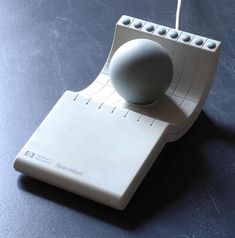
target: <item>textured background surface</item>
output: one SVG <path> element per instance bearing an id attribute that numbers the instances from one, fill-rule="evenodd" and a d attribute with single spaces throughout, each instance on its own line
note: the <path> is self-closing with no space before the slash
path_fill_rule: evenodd
<path id="1" fill-rule="evenodd" d="M 180 238 L 235 237 L 235 105 L 235 0 L 199 0 L 195 1 L 183 0 L 181 29 L 187 31 L 217 39 L 223 41 L 223 49 L 219 66 L 213 87 L 202 112 L 193 127 L 182 139 L 166 146 L 125 211 L 119 212 L 22 175 L 14 171 L 12 167 L 14 157 L 65 90 L 69 89 L 75 91 L 82 89 L 93 81 L 104 63 L 111 45 L 115 23 L 123 13 L 173 27 L 176 7 L 176 0 L 37 0 L 0 0 L 0 176 L 0 237 L 8 238 L 21 237 L 27 238 L 38 237 L 168 237 Z"/>

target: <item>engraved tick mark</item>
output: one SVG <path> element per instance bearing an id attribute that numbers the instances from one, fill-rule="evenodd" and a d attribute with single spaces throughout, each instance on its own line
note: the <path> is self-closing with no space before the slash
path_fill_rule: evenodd
<path id="1" fill-rule="evenodd" d="M 154 126 L 153 125 L 156 120 L 154 118 L 152 122 L 150 125 L 150 126 Z"/>
<path id="2" fill-rule="evenodd" d="M 114 112 L 116 108 L 116 105 L 111 112 L 111 113 L 115 113 Z"/>
<path id="3" fill-rule="evenodd" d="M 100 106 L 99 105 L 98 109 L 102 109 L 100 108 L 102 107 L 104 103 L 102 102 Z"/>
<path id="4" fill-rule="evenodd" d="M 77 100 L 77 99 L 79 95 L 80 94 L 76 95 L 76 98 L 75 96 L 74 101 Z"/>
<path id="5" fill-rule="evenodd" d="M 137 120 L 138 123 L 142 117 L 142 115 L 140 115 L 140 116 Z"/>
<path id="6" fill-rule="evenodd" d="M 86 103 L 87 106 L 90 102 L 92 98 L 90 98 Z"/>
<path id="7" fill-rule="evenodd" d="M 128 110 L 127 113 L 123 116 L 126 118 L 129 112 Z"/>

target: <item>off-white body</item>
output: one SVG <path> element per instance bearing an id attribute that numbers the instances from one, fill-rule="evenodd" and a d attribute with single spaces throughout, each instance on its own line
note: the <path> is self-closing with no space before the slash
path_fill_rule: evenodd
<path id="1" fill-rule="evenodd" d="M 162 26 L 130 17 L 122 16 L 117 24 L 113 44 L 108 58 L 103 69 L 94 82 L 85 90 L 78 92 L 65 91 L 65 93 L 19 153 L 14 164 L 15 169 L 23 173 L 88 198 L 118 209 L 124 209 L 133 194 L 166 143 L 178 139 L 189 129 L 197 117 L 207 96 L 213 80 L 219 56 L 220 42 L 177 30 L 179 36 L 173 40 L 170 36 L 171 32 L 176 30 L 165 27 L 167 33 L 163 35 L 157 34 L 157 29 Z M 174 75 L 172 83 L 164 96 L 156 104 L 145 106 L 138 106 L 128 103 L 116 93 L 110 82 L 109 75 L 109 63 L 117 48 L 128 41 L 137 38 L 146 38 L 160 43 L 167 51 L 171 57 L 174 65 Z M 185 34 L 191 35 L 191 40 L 186 43 L 182 39 Z M 217 45 L 214 49 L 209 49 L 206 44 L 211 41 Z M 143 26 L 136 30 L 134 26 L 136 21 L 141 21 Z M 154 29 L 151 33 L 145 29 L 148 25 L 153 25 Z M 194 43 L 199 38 L 203 39 L 203 44 L 199 46 Z M 125 18 L 130 18 L 130 24 L 126 25 L 122 23 Z"/>

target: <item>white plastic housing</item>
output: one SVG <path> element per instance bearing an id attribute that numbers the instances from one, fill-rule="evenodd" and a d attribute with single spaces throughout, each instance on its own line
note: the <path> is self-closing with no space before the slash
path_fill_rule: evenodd
<path id="1" fill-rule="evenodd" d="M 15 169 L 25 174 L 117 209 L 124 209 L 130 199 L 162 149 L 165 143 L 178 139 L 189 129 L 197 117 L 207 96 L 213 80 L 219 56 L 220 42 L 155 24 L 123 15 L 117 23 L 112 47 L 108 58 L 101 72 L 93 83 L 86 89 L 78 93 L 66 91 L 17 156 L 14 165 Z M 174 64 L 174 78 L 166 93 L 157 104 L 146 106 L 137 106 L 126 102 L 116 93 L 110 82 L 109 75 L 109 63 L 115 51 L 123 44 L 128 41 L 137 38 L 145 38 L 153 40 L 161 44 L 167 51 L 171 57 Z M 185 35 L 190 36 L 190 40 L 185 41 Z"/>

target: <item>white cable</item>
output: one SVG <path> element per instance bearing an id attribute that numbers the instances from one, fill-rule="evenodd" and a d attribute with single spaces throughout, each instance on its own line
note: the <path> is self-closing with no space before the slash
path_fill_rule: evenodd
<path id="1" fill-rule="evenodd" d="M 175 25 L 175 29 L 178 30 L 179 30 L 180 24 L 180 18 L 181 4 L 181 0 L 178 0 L 177 5 L 176 16 Z"/>

